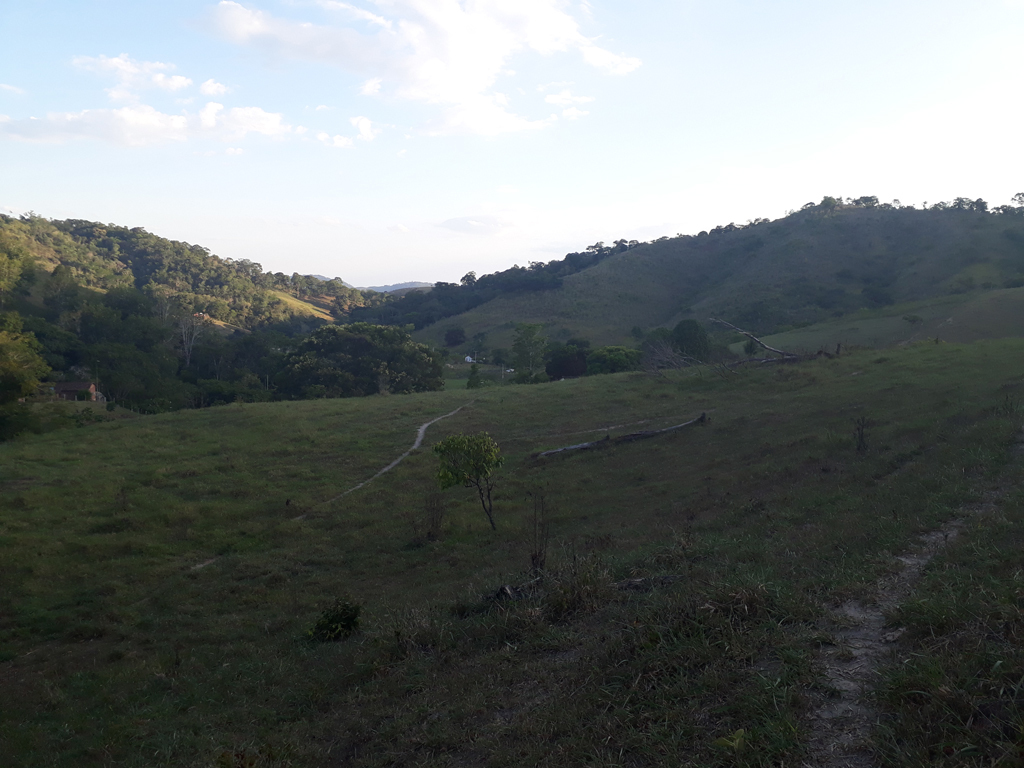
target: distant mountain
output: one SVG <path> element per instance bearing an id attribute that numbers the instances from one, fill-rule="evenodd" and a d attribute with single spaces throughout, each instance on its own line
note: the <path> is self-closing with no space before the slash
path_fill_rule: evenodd
<path id="1" fill-rule="evenodd" d="M 322 281 L 327 282 L 338 279 L 339 278 L 332 278 L 322 275 L 315 274 L 311 274 L 306 277 L 311 277 Z M 342 280 L 341 282 L 345 287 L 354 289 L 356 287 Z"/>
<path id="2" fill-rule="evenodd" d="M 381 293 L 390 293 L 422 288 L 431 288 L 434 283 L 416 282 L 407 282 L 403 283 L 380 286 L 372 286 L 360 288 L 358 290 L 370 290 Z"/>

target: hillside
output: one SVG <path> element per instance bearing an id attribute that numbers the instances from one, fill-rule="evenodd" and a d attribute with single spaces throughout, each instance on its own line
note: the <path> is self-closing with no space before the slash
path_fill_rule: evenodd
<path id="1" fill-rule="evenodd" d="M 550 338 L 560 340 L 579 335 L 597 344 L 628 344 L 632 328 L 670 327 L 684 317 L 704 321 L 716 315 L 756 332 L 767 333 L 807 325 L 860 310 L 1024 284 L 1024 208 L 1002 208 L 995 212 L 950 206 L 920 210 L 887 206 L 848 205 L 831 208 L 812 206 L 777 221 L 763 220 L 745 227 L 721 227 L 711 232 L 647 243 L 610 255 L 595 265 L 562 279 L 560 288 L 503 296 L 419 331 L 418 339 L 441 345 L 447 327 L 463 327 L 468 337 L 484 332 L 492 346 L 508 346 L 516 322 L 543 323 Z"/>
<path id="2" fill-rule="evenodd" d="M 297 297 L 279 290 L 274 290 L 271 293 L 287 306 L 294 315 L 305 315 L 329 322 L 334 320 L 333 316 L 321 306 L 308 301 L 305 301 Z"/>
<path id="3" fill-rule="evenodd" d="M 563 766 L 567 765 L 710 766 L 801 765 L 816 754 L 829 701 L 845 701 L 830 680 L 830 659 L 850 653 L 834 607 L 870 604 L 927 531 L 938 542 L 881 624 L 893 638 L 878 659 L 867 739 L 884 767 L 993 763 L 1015 750 L 1024 662 L 1020 641 L 1019 550 L 1024 544 L 1019 439 L 1022 340 L 963 345 L 926 343 L 886 353 L 863 351 L 786 366 L 746 368 L 725 377 L 676 370 L 661 376 L 622 374 L 523 387 L 342 400 L 242 404 L 115 422 L 0 444 L 0 746 L 9 766 Z M 457 488 L 444 493 L 442 523 L 429 515 L 437 463 L 426 447 L 449 433 L 490 431 L 503 451 L 492 533 L 472 492 Z M 305 633 L 338 596 L 362 604 L 362 631 L 342 643 L 311 643 Z M 537 451 L 679 424 L 703 413 L 708 422 L 647 439 L 540 459 Z M 448 414 L 427 430 L 427 443 L 384 475 L 374 476 L 410 448 L 418 427 Z"/>
<path id="4" fill-rule="evenodd" d="M 246 259 L 222 259 L 202 246 L 170 240 L 137 228 L 80 220 L 51 220 L 31 215 L 18 218 L 0 215 L 0 258 L 10 249 L 31 259 L 36 282 L 47 282 L 46 276 L 98 292 L 121 288 L 134 288 L 157 300 L 170 301 L 228 324 L 250 328 L 308 316 L 331 322 L 353 308 L 382 302 L 386 298 L 354 289 L 338 278 L 266 272 L 261 265 Z"/>
<path id="5" fill-rule="evenodd" d="M 203 247 L 159 237 L 144 230 L 78 220 L 52 221 L 30 214 L 16 219 L 0 215 L 0 440 L 69 423 L 65 418 L 52 418 L 39 403 L 16 404 L 23 397 L 47 399 L 51 383 L 89 380 L 107 400 L 130 409 L 150 413 L 239 401 L 259 401 L 307 396 L 305 383 L 287 374 L 290 350 L 300 348 L 305 337 L 355 308 L 383 303 L 388 296 L 348 288 L 341 279 L 264 272 L 261 265 L 247 260 L 221 259 Z M 394 377 L 403 376 L 402 365 L 392 360 Z M 39 380 L 49 382 L 37 391 Z"/>
<path id="6" fill-rule="evenodd" d="M 856 345 L 878 348 L 930 339 L 961 343 L 970 343 L 981 340 L 1024 336 L 1024 287 L 975 291 L 967 294 L 957 294 L 852 313 L 841 318 L 764 336 L 762 340 L 774 347 L 796 352 L 814 352 L 820 349 L 832 349 L 839 343 L 845 347 Z M 743 342 L 737 342 L 730 347 L 737 355 L 743 352 Z"/>

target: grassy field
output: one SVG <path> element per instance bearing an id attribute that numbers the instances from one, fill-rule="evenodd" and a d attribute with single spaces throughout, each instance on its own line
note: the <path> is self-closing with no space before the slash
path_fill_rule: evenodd
<path id="1" fill-rule="evenodd" d="M 1009 340 L 963 346 L 929 343 L 718 376 L 706 371 L 604 376 L 539 385 L 346 400 L 237 405 L 99 424 L 0 445 L 0 752 L 11 766 L 632 765 L 799 765 L 806 752 L 808 702 L 828 692 L 817 661 L 826 609 L 847 598 L 867 598 L 902 550 L 922 531 L 934 529 L 995 483 L 1013 488 L 1023 475 L 1010 447 L 1021 427 L 1024 342 Z M 1010 494 L 999 514 L 980 520 L 929 569 L 919 594 L 900 609 L 908 637 L 876 693 L 886 715 L 875 737 L 886 765 L 989 765 L 1017 753 L 1024 662 L 1017 635 L 1024 621 L 1016 543 L 1024 539 L 1018 494 Z M 470 490 L 450 489 L 441 536 L 430 536 L 425 511 L 437 463 L 425 448 L 448 433 L 489 431 L 504 451 L 492 532 Z M 336 596 L 362 604 L 362 631 L 343 643 L 311 644 L 305 633 Z M 537 451 L 684 422 L 703 412 L 708 423 L 652 438 L 538 460 Z M 419 425 L 460 406 L 461 412 L 430 427 L 424 448 L 365 487 L 329 503 L 410 448 Z M 544 572 L 531 572 L 541 497 L 549 538 Z M 866 450 L 855 449 L 855 418 L 865 418 Z"/>
<path id="2" fill-rule="evenodd" d="M 309 315 L 329 322 L 333 322 L 333 316 L 324 308 L 313 303 L 305 301 L 283 291 L 273 290 L 270 293 L 283 302 L 295 313 Z"/>
<path id="3" fill-rule="evenodd" d="M 486 332 L 488 347 L 510 347 L 515 323 L 540 323 L 553 341 L 583 336 L 595 345 L 632 344 L 632 328 L 673 327 L 680 319 L 719 317 L 759 334 L 814 323 L 887 304 L 932 301 L 938 309 L 949 296 L 955 303 L 977 288 L 992 291 L 1024 282 L 1024 218 L 948 211 L 846 209 L 826 218 L 808 211 L 740 230 L 702 237 L 665 239 L 612 255 L 593 267 L 565 277 L 560 289 L 502 296 L 462 314 L 442 320 L 417 332 L 416 339 L 440 346 L 447 328 L 462 327 L 469 338 Z M 860 335 L 886 340 L 906 337 L 898 323 L 867 328 Z M 1008 311 L 1019 317 L 1019 308 L 996 307 L 996 322 Z M 984 323 L 974 325 L 985 336 Z"/>
<path id="4" fill-rule="evenodd" d="M 872 311 L 862 311 L 837 320 L 764 337 L 765 343 L 786 350 L 812 352 L 822 349 L 833 350 L 837 344 L 865 346 L 880 348 L 938 338 L 946 342 L 969 343 L 984 339 L 1018 337 L 1024 334 L 1024 288 L 1011 288 L 942 297 L 926 301 L 909 303 Z M 741 353 L 744 345 L 740 342 L 731 346 L 732 351 Z"/>

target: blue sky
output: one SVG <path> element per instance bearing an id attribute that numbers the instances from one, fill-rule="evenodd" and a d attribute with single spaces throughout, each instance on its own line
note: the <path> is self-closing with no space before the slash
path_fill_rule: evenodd
<path id="1" fill-rule="evenodd" d="M 113 0 L 24 0 L 0 5 L 0 210 L 141 226 L 159 235 L 205 245 L 223 257 L 254 259 L 270 269 L 339 276 L 356 285 L 442 280 L 555 258 L 599 240 L 650 239 L 763 216 L 775 217 L 825 195 L 872 195 L 918 205 L 963 195 L 1002 204 L 1024 189 L 1024 93 L 1024 0 L 865 0 L 848 4 L 779 0 L 629 0 L 182 0 L 160 3 Z"/>

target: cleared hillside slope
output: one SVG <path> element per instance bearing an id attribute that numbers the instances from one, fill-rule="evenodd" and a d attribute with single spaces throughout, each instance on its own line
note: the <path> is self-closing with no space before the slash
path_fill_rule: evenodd
<path id="1" fill-rule="evenodd" d="M 1024 334 L 1024 288 L 979 290 L 969 294 L 942 296 L 923 301 L 894 305 L 876 310 L 862 310 L 840 318 L 765 336 L 762 340 L 772 346 L 789 351 L 812 353 L 820 349 L 830 350 L 838 344 L 844 347 L 863 346 L 879 348 L 931 339 L 959 343 L 971 343 L 982 340 L 1018 337 Z M 745 343 L 739 341 L 729 347 L 738 354 L 742 352 Z"/>
<path id="2" fill-rule="evenodd" d="M 817 209 L 805 210 L 776 221 L 649 243 L 610 257 L 594 267 L 565 278 L 560 289 L 499 298 L 463 314 L 434 324 L 419 333 L 421 339 L 441 345 L 446 328 L 462 326 L 469 337 L 484 331 L 491 346 L 506 346 L 517 322 L 543 323 L 552 339 L 583 336 L 598 344 L 628 343 L 632 327 L 669 326 L 688 316 L 702 321 L 717 315 L 761 333 L 775 332 L 886 305 L 1024 284 L 1024 217 L 1011 212 L 995 214 L 977 211 L 844 207 L 830 213 Z"/>

